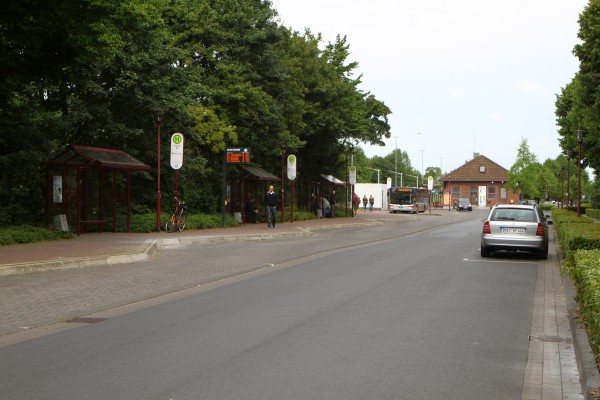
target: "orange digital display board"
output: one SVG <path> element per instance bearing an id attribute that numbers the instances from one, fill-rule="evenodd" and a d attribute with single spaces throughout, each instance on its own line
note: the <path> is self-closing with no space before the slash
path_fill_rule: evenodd
<path id="1" fill-rule="evenodd" d="M 243 149 L 227 149 L 226 154 L 226 164 L 250 164 L 250 149 L 245 148 Z"/>

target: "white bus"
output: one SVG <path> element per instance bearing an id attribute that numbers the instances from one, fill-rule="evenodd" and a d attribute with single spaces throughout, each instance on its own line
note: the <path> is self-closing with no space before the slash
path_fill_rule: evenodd
<path id="1" fill-rule="evenodd" d="M 404 187 L 393 187 L 389 189 L 389 209 L 390 213 L 402 212 L 413 213 L 423 212 L 428 208 L 429 198 L 429 192 L 427 188 Z"/>

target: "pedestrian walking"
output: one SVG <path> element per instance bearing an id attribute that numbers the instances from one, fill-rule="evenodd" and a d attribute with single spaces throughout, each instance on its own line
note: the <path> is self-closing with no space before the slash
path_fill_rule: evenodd
<path id="1" fill-rule="evenodd" d="M 269 185 L 269 191 L 265 195 L 264 203 L 267 209 L 267 225 L 268 223 L 267 229 L 275 229 L 276 219 L 276 208 L 278 201 L 278 197 L 274 191 L 274 187 Z"/>
<path id="2" fill-rule="evenodd" d="M 363 204 L 363 212 L 366 212 L 367 204 L 368 204 L 368 200 L 366 196 L 367 195 L 364 195 L 362 200 Z"/>
<path id="3" fill-rule="evenodd" d="M 360 199 L 358 195 L 354 192 L 353 191 L 352 198 L 352 206 L 353 216 L 354 218 L 357 216 L 357 212 L 360 205 Z"/>
<path id="4" fill-rule="evenodd" d="M 374 211 L 373 210 L 374 204 L 374 198 L 371 194 L 369 198 L 369 202 L 370 212 Z"/>

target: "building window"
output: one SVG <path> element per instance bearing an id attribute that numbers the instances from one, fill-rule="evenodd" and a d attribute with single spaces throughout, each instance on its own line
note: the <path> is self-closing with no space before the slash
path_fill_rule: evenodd
<path id="1" fill-rule="evenodd" d="M 461 193 L 460 190 L 460 186 L 458 185 L 453 185 L 452 188 L 452 199 L 455 199 L 460 198 Z"/>
<path id="2" fill-rule="evenodd" d="M 488 188 L 487 195 L 488 199 L 495 199 L 496 197 L 496 187 L 494 186 L 489 186 Z"/>
<path id="3" fill-rule="evenodd" d="M 486 168 L 485 166 L 481 166 L 479 167 L 480 173 L 485 173 L 486 169 Z"/>

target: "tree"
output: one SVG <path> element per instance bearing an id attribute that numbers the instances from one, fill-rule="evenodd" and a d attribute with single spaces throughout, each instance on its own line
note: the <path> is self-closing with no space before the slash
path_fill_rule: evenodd
<path id="1" fill-rule="evenodd" d="M 157 165 L 157 116 L 161 116 L 162 142 L 173 132 L 183 132 L 186 138 L 184 167 L 180 171 L 180 191 L 193 210 L 213 211 L 219 208 L 221 159 L 224 149 L 231 145 L 252 147 L 253 161 L 276 174 L 279 170 L 281 145 L 299 156 L 299 176 L 309 182 L 321 173 L 341 174 L 350 145 L 359 141 L 380 143 L 383 137 L 389 137 L 388 108 L 373 95 L 359 90 L 360 78 L 354 76 L 357 63 L 348 61 L 349 45 L 343 36 L 321 48 L 321 35 L 300 34 L 278 24 L 276 12 L 269 1 L 259 0 L 173 0 L 66 0 L 58 3 L 33 0 L 7 0 L 0 11 L 1 45 L 0 104 L 0 168 L 11 173 L 0 175 L 0 215 L 8 222 L 41 221 L 44 201 L 44 174 L 42 162 L 67 144 L 81 144 L 122 149 L 148 164 Z M 153 170 L 132 181 L 133 191 L 143 204 L 151 208 L 156 201 L 153 182 L 157 171 Z M 162 168 L 160 177 L 165 194 L 173 191 L 174 175 L 169 168 Z M 159 164 L 168 166 L 168 154 L 163 153 Z"/>
<path id="2" fill-rule="evenodd" d="M 600 60 L 597 55 L 600 48 L 600 32 L 596 28 L 600 23 L 600 0 L 591 0 L 580 16 L 579 23 L 580 27 L 578 37 L 581 42 L 575 46 L 573 52 L 580 61 L 579 70 L 573 79 L 561 92 L 557 97 L 556 106 L 557 124 L 559 128 L 559 133 L 562 137 L 560 146 L 566 151 L 577 151 L 576 137 L 579 129 L 585 130 L 582 147 L 583 167 L 589 166 L 595 170 L 595 175 L 598 179 L 600 168 Z"/>
<path id="3" fill-rule="evenodd" d="M 527 139 L 523 138 L 517 152 L 517 156 L 515 162 L 508 172 L 507 185 L 505 186 L 515 192 L 521 192 L 525 198 L 535 198 L 540 196 L 540 190 L 538 182 L 538 178 L 542 169 L 540 164 L 538 163 L 537 158 L 530 150 L 528 144 Z"/>

